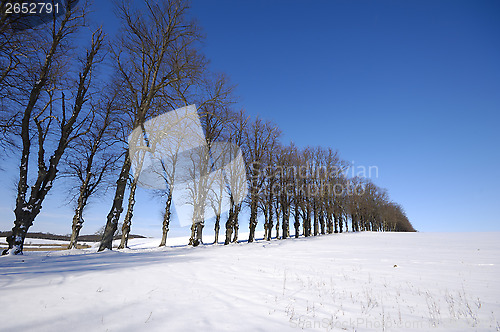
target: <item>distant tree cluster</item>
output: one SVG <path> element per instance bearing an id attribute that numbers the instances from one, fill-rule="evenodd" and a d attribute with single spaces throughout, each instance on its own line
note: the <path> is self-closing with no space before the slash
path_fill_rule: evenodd
<path id="1" fill-rule="evenodd" d="M 278 145 L 271 150 L 275 154 L 268 154 L 259 163 L 249 160 L 251 164 L 249 175 L 254 184 L 249 197 L 251 213 L 251 217 L 261 213 L 264 217 L 265 239 L 269 240 L 275 225 L 277 238 L 289 238 L 292 227 L 295 238 L 301 234 L 308 236 L 329 233 L 341 233 L 349 230 L 349 223 L 352 231 L 415 231 L 405 214 L 402 207 L 390 201 L 386 191 L 378 187 L 367 178 L 358 177 L 348 178 L 346 174 L 349 165 L 340 159 L 336 151 L 319 147 L 299 149 L 292 144 L 288 146 Z M 249 240 L 253 241 L 252 232 Z"/>
<path id="2" fill-rule="evenodd" d="M 259 217 L 264 219 L 265 240 L 270 240 L 274 231 L 276 238 L 306 236 L 349 231 L 381 231 L 414 231 L 401 206 L 390 201 L 386 192 L 367 179 L 345 175 L 348 164 L 341 160 L 336 151 L 328 148 L 297 148 L 294 144 L 284 145 L 279 141 L 280 131 L 273 123 L 258 118 L 252 119 L 242 110 L 235 110 L 234 88 L 224 74 L 211 72 L 200 46 L 201 30 L 190 16 L 188 2 L 181 0 L 148 0 L 139 6 L 133 6 L 128 2 L 118 2 L 115 9 L 122 26 L 116 36 L 107 36 L 102 29 L 87 26 L 91 11 L 87 3 L 69 0 L 63 14 L 52 21 L 29 29 L 15 29 L 10 17 L 2 12 L 0 23 L 0 120 L 1 150 L 19 164 L 14 226 L 8 239 L 9 249 L 4 253 L 21 254 L 28 230 L 42 209 L 42 204 L 58 178 L 65 178 L 75 210 L 69 248 L 75 247 L 84 221 L 84 211 L 90 200 L 102 196 L 108 190 L 114 191 L 110 209 L 104 226 L 99 250 L 110 249 L 126 202 L 127 207 L 121 228 L 121 249 L 127 246 L 135 203 L 135 195 L 142 163 L 134 164 L 127 136 L 136 128 L 144 128 L 145 122 L 173 109 L 196 103 L 208 150 L 220 142 L 228 142 L 241 148 L 246 168 L 230 170 L 245 175 L 249 190 L 244 201 L 237 201 L 239 186 L 223 187 L 218 195 L 202 195 L 219 198 L 209 200 L 215 216 L 215 242 L 219 241 L 220 228 L 225 228 L 225 244 L 238 241 L 239 219 L 242 209 L 249 208 L 250 242 L 254 241 Z M 157 193 L 165 198 L 161 246 L 165 245 L 170 225 L 173 189 L 176 185 L 176 169 L 182 167 L 174 154 L 162 174 L 167 189 Z M 190 244 L 196 246 L 203 242 L 204 211 L 196 211 L 197 217 L 191 228 Z M 221 220 L 221 197 L 229 198 L 230 206 L 227 220 Z M 209 162 L 203 172 L 209 171 L 217 165 Z"/>

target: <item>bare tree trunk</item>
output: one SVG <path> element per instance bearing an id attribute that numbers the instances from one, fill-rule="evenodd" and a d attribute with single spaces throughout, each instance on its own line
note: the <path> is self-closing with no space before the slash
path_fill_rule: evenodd
<path id="1" fill-rule="evenodd" d="M 311 212 L 310 203 L 308 202 L 306 206 L 306 218 L 305 222 L 306 228 L 306 236 L 311 236 Z"/>
<path id="2" fill-rule="evenodd" d="M 220 214 L 217 214 L 216 217 L 214 229 L 215 234 L 214 237 L 214 244 L 217 244 L 219 240 L 220 224 L 220 218 L 221 220 Z"/>
<path id="3" fill-rule="evenodd" d="M 326 225 L 328 235 L 333 233 L 333 226 L 331 213 L 328 210 L 326 213 Z"/>
<path id="4" fill-rule="evenodd" d="M 196 232 L 196 224 L 193 222 L 190 229 L 191 229 L 191 234 L 189 240 L 188 245 L 193 245 L 194 247 Z"/>
<path id="5" fill-rule="evenodd" d="M 270 240 L 268 239 L 269 225 L 269 217 L 268 212 L 265 208 L 263 213 L 265 218 L 264 223 L 264 240 Z"/>
<path id="6" fill-rule="evenodd" d="M 199 246 L 197 245 L 203 244 L 202 238 L 202 234 L 204 226 L 204 222 L 203 221 L 199 221 L 201 222 L 196 223 L 196 236 L 194 246 Z"/>
<path id="7" fill-rule="evenodd" d="M 255 237 L 255 231 L 257 224 L 257 199 L 258 199 L 256 194 L 251 194 L 250 214 L 249 230 L 250 230 L 248 241 L 250 243 L 254 241 Z"/>
<path id="8" fill-rule="evenodd" d="M 273 227 L 274 223 L 273 218 L 274 220 L 273 209 L 272 204 L 270 204 L 269 209 L 269 226 L 267 230 L 267 239 L 270 241 L 273 236 L 272 231 L 273 233 Z"/>
<path id="9" fill-rule="evenodd" d="M 128 151 L 127 151 L 125 155 L 125 159 L 118 180 L 112 207 L 109 213 L 108 213 L 106 226 L 100 244 L 99 251 L 102 251 L 106 249 L 112 250 L 112 245 L 113 237 L 117 229 L 119 219 L 121 214 L 123 210 L 123 204 L 124 196 L 131 165 L 130 157 Z"/>
<path id="10" fill-rule="evenodd" d="M 79 234 L 84 222 L 83 217 L 83 210 L 86 204 L 89 194 L 90 194 L 88 186 L 90 179 L 91 175 L 89 170 L 89 166 L 92 162 L 91 158 L 89 164 L 87 167 L 87 171 L 85 179 L 81 186 L 76 208 L 72 223 L 72 232 L 69 245 L 68 244 L 68 249 L 76 248 L 77 241 Z"/>
<path id="11" fill-rule="evenodd" d="M 276 232 L 276 239 L 280 239 L 280 218 L 281 216 L 278 205 L 277 207 L 276 205 L 276 224 L 275 228 Z"/>
<path id="12" fill-rule="evenodd" d="M 18 254 L 22 254 L 24 242 L 27 232 L 32 223 L 39 211 L 33 211 L 18 209 L 16 207 L 15 214 L 16 218 L 15 220 L 15 224 L 12 230 L 12 234 L 6 238 L 9 248 L 2 252 L 3 255 L 8 253 L 17 255 Z"/>
<path id="13" fill-rule="evenodd" d="M 356 214 L 351 214 L 351 220 L 352 226 L 352 230 L 355 232 L 359 231 L 359 227 L 356 216 L 354 215 Z"/>
<path id="14" fill-rule="evenodd" d="M 338 233 L 338 222 L 339 224 L 337 213 L 334 212 L 333 217 L 334 215 L 334 233 Z"/>
<path id="15" fill-rule="evenodd" d="M 83 196 L 83 192 L 79 197 L 78 201 L 78 205 L 76 209 L 75 210 L 75 214 L 73 218 L 72 227 L 72 232 L 69 245 L 68 244 L 68 249 L 71 249 L 76 248 L 77 241 L 79 234 L 84 222 L 82 214 L 83 214 L 83 209 L 85 205 L 85 202 Z"/>
<path id="16" fill-rule="evenodd" d="M 319 234 L 319 227 L 318 212 L 318 208 L 317 203 L 315 197 L 313 200 L 313 219 L 314 231 L 313 235 L 316 236 Z"/>
<path id="17" fill-rule="evenodd" d="M 225 234 L 225 238 L 224 245 L 228 245 L 231 241 L 233 230 L 234 209 L 236 207 L 233 205 L 233 201 L 231 196 L 231 204 L 228 216 L 228 218 L 225 224 L 226 229 Z"/>
<path id="18" fill-rule="evenodd" d="M 193 222 L 192 226 L 191 227 L 191 235 L 188 244 L 193 246 L 195 247 L 201 244 L 203 244 L 202 237 L 202 231 L 204 226 L 204 222 L 203 221 L 199 221 L 197 222 Z"/>
<path id="19" fill-rule="evenodd" d="M 128 242 L 131 225 L 131 221 L 133 216 L 133 211 L 135 203 L 135 194 L 137 187 L 137 178 L 135 178 L 131 185 L 128 202 L 127 212 L 124 219 L 122 229 L 122 233 L 120 245 L 119 244 L 118 249 L 123 249 L 128 246 Z"/>
<path id="20" fill-rule="evenodd" d="M 319 213 L 320 230 L 320 231 L 323 236 L 325 233 L 325 224 L 324 213 L 325 212 L 321 211 Z"/>
<path id="21" fill-rule="evenodd" d="M 313 220 L 312 215 L 313 212 L 310 206 L 309 207 L 307 213 L 307 220 L 308 230 L 309 236 L 312 236 L 313 234 L 312 224 Z"/>
<path id="22" fill-rule="evenodd" d="M 203 216 L 204 211 L 203 213 L 204 208 L 203 206 L 199 206 L 195 204 L 194 206 L 193 215 L 193 222 L 191 228 L 191 236 L 189 240 L 189 244 L 193 246 L 197 246 L 201 244 L 203 244 L 202 237 L 202 233 L 204 225 Z"/>
<path id="23" fill-rule="evenodd" d="M 233 231 L 232 218 L 233 220 L 232 212 L 230 211 L 228 219 L 225 226 L 226 226 L 225 239 L 224 245 L 227 245 L 232 242 L 231 241 Z"/>
<path id="24" fill-rule="evenodd" d="M 295 208 L 294 217 L 295 223 L 294 221 L 295 234 L 295 238 L 298 238 L 300 233 L 300 223 L 299 208 L 297 203 L 294 208 Z"/>
<path id="25" fill-rule="evenodd" d="M 234 235 L 232 241 L 233 243 L 237 243 L 238 242 L 239 228 L 239 214 L 241 206 L 240 204 L 236 205 L 236 206 L 233 218 L 233 231 Z"/>
<path id="26" fill-rule="evenodd" d="M 269 202 L 268 213 L 268 221 L 267 236 L 267 240 L 270 241 L 272 237 L 273 221 L 273 213 L 272 198 Z"/>
<path id="27" fill-rule="evenodd" d="M 159 246 L 165 246 L 169 229 L 169 228 L 171 213 L 172 191 L 173 190 L 169 190 L 165 206 L 164 217 L 163 215 L 162 232 L 162 238 Z"/>
<path id="28" fill-rule="evenodd" d="M 306 218 L 305 211 L 303 211 L 302 216 L 302 223 L 303 233 L 304 237 L 307 237 L 308 236 L 307 223 Z"/>
<path id="29" fill-rule="evenodd" d="M 285 205 L 283 205 L 282 222 L 282 238 L 285 239 L 288 237 L 289 237 L 289 214 L 288 207 Z"/>

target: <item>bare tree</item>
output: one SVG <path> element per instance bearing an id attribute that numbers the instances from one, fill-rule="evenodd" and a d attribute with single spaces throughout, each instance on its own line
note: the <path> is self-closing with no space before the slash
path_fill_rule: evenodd
<path id="1" fill-rule="evenodd" d="M 189 244 L 195 246 L 202 244 L 202 232 L 204 225 L 209 194 L 211 185 L 213 181 L 214 177 L 209 174 L 211 169 L 210 160 L 210 155 L 208 146 L 202 145 L 197 148 L 192 150 L 189 157 L 191 162 L 189 166 L 188 177 L 188 181 L 190 184 L 187 188 L 189 192 L 189 204 L 193 206 L 192 217 L 191 236 L 189 240 Z"/>
<path id="2" fill-rule="evenodd" d="M 34 32 L 24 32 L 14 31 L 11 25 L 11 16 L 2 10 L 0 14 L 0 148 L 5 152 L 9 151 L 15 144 L 12 135 L 19 124 L 22 112 L 18 111 L 23 107 L 18 102 L 18 97 L 22 88 L 26 88 L 25 83 L 23 78 L 27 70 L 27 59 L 36 51 L 32 48 L 30 48 L 27 39 L 34 36 Z M 2 9 L 7 1 L 1 1 Z"/>
<path id="3" fill-rule="evenodd" d="M 221 169 L 224 165 L 223 161 L 227 161 L 231 154 L 231 148 L 228 144 L 220 142 L 228 135 L 224 133 L 231 118 L 229 107 L 234 103 L 233 91 L 235 87 L 230 84 L 227 76 L 223 74 L 215 74 L 207 73 L 201 82 L 199 95 L 195 98 L 199 100 L 198 112 L 206 143 L 206 148 L 197 150 L 192 161 L 197 160 L 193 163 L 192 184 L 196 187 L 191 196 L 196 208 L 194 212 L 199 215 L 194 216 L 190 244 L 197 245 L 202 243 L 202 234 L 204 226 L 204 214 L 209 205 L 215 207 L 216 219 L 220 219 L 220 210 L 218 206 L 222 204 L 224 197 L 222 193 L 223 178 Z M 214 199 L 218 202 L 214 205 Z M 199 207 L 200 211 L 196 211 Z"/>
<path id="4" fill-rule="evenodd" d="M 189 7 L 185 1 L 177 0 L 164 0 L 157 2 L 147 0 L 143 9 L 134 10 L 125 2 L 118 5 L 118 11 L 122 24 L 122 31 L 118 39 L 118 43 L 111 48 L 119 79 L 124 82 L 126 87 L 123 92 L 129 102 L 129 109 L 132 127 L 136 128 L 142 126 L 147 118 L 155 115 L 161 108 L 156 106 L 162 95 L 166 96 L 168 92 L 174 90 L 176 82 L 195 76 L 203 69 L 205 61 L 196 50 L 196 43 L 200 38 L 200 34 L 195 23 L 187 17 Z M 130 156 L 126 154 L 118 181 L 112 207 L 107 218 L 106 228 L 98 250 L 112 249 L 112 240 L 122 209 L 124 194 L 131 166 Z"/>
<path id="5" fill-rule="evenodd" d="M 178 178 L 177 168 L 183 143 L 185 133 L 180 132 L 180 130 L 172 130 L 172 128 L 168 128 L 167 130 L 170 134 L 164 142 L 167 145 L 166 150 L 161 163 L 161 174 L 165 182 L 165 190 L 163 193 L 166 197 L 162 223 L 162 238 L 159 246 L 165 246 L 169 229 L 171 218 L 171 211 L 173 194 Z"/>
<path id="6" fill-rule="evenodd" d="M 118 118 L 116 114 L 117 108 L 116 102 L 118 91 L 116 88 L 110 96 L 106 95 L 97 104 L 92 106 L 91 114 L 93 118 L 92 125 L 87 134 L 79 137 L 73 141 L 72 146 L 71 153 L 66 155 L 64 162 L 65 169 L 63 171 L 64 176 L 70 177 L 78 186 L 72 186 L 72 188 L 78 188 L 78 192 L 73 192 L 73 198 L 76 202 L 75 212 L 72 224 L 72 232 L 68 249 L 76 248 L 77 239 L 84 222 L 83 213 L 91 196 L 95 196 L 98 192 L 104 192 L 103 185 L 108 185 L 116 163 L 121 154 L 118 151 L 115 147 L 119 141 L 117 134 L 120 128 Z"/>
<path id="7" fill-rule="evenodd" d="M 289 220 L 291 212 L 291 206 L 293 202 L 293 196 L 294 192 L 293 183 L 294 174 L 296 170 L 292 165 L 294 152 L 295 148 L 293 144 L 289 146 L 285 147 L 280 151 L 281 155 L 277 162 L 281 166 L 280 180 L 280 190 L 279 201 L 281 209 L 282 223 L 282 238 L 285 239 L 290 237 L 290 233 Z"/>
<path id="8" fill-rule="evenodd" d="M 261 210 L 264 217 L 264 239 L 268 241 L 271 240 L 274 223 L 273 221 L 274 217 L 273 210 L 274 212 L 274 207 L 280 187 L 278 182 L 280 165 L 277 165 L 277 160 L 281 155 L 278 153 L 270 153 L 265 156 L 265 162 L 266 166 L 263 171 L 264 180 L 263 181 L 259 199 L 259 209 Z M 277 151 L 282 148 L 276 147 L 273 152 Z"/>
<path id="9" fill-rule="evenodd" d="M 135 195 L 137 188 L 139 175 L 142 169 L 143 164 L 145 156 L 145 150 L 141 150 L 136 152 L 137 156 L 133 156 L 131 163 L 136 162 L 134 170 L 134 174 L 129 178 L 130 182 L 130 189 L 128 201 L 127 209 L 122 226 L 121 233 L 121 241 L 117 249 L 123 249 L 128 246 L 128 242 L 133 214 L 134 207 L 136 202 Z M 131 149 L 129 147 L 129 153 L 131 153 Z"/>
<path id="10" fill-rule="evenodd" d="M 214 244 L 217 244 L 219 242 L 220 224 L 222 210 L 224 201 L 226 197 L 228 197 L 225 189 L 226 187 L 226 181 L 223 173 L 221 173 L 216 175 L 214 182 L 215 185 L 212 191 L 211 195 L 209 195 L 210 205 L 215 216 L 214 233 Z M 221 163 L 226 163 L 228 158 L 221 157 Z"/>
<path id="11" fill-rule="evenodd" d="M 262 176 L 263 162 L 265 159 L 265 154 L 271 152 L 270 148 L 280 135 L 280 132 L 278 128 L 270 122 L 264 122 L 259 117 L 248 126 L 245 139 L 245 154 L 249 166 L 248 171 L 248 175 L 250 186 L 250 195 L 249 199 L 250 215 L 250 222 L 249 226 L 250 232 L 248 241 L 253 242 L 255 238 L 255 231 L 257 224 L 258 205 L 259 193 L 262 188 L 264 177 Z"/>
<path id="12" fill-rule="evenodd" d="M 301 217 L 300 213 L 301 201 L 301 193 L 299 188 L 300 178 L 299 172 L 300 160 L 300 150 L 294 146 L 291 152 L 291 163 L 294 171 L 291 178 L 290 183 L 293 186 L 292 201 L 293 208 L 292 211 L 294 218 L 294 237 L 298 238 L 300 234 Z"/>
<path id="13" fill-rule="evenodd" d="M 78 9 L 72 9 L 68 6 L 67 10 L 62 20 L 54 22 L 51 27 L 50 37 L 38 50 L 39 57 L 31 61 L 41 60 L 29 75 L 33 78 L 28 98 L 23 106 L 23 112 L 20 131 L 22 150 L 19 171 L 19 177 L 15 213 L 16 217 L 12 231 L 12 235 L 8 237 L 9 248 L 7 253 L 18 254 L 22 253 L 24 240 L 27 232 L 41 209 L 43 201 L 52 187 L 58 171 L 58 165 L 68 145 L 73 140 L 83 134 L 88 126 L 83 109 L 87 99 L 92 77 L 92 68 L 101 60 L 97 55 L 102 46 L 103 34 L 101 30 L 97 30 L 92 36 L 92 42 L 81 64 L 81 70 L 74 84 L 74 102 L 70 104 L 64 93 L 58 103 L 56 92 L 63 87 L 63 77 L 68 74 L 69 68 L 64 67 L 64 57 L 69 54 L 64 42 L 81 27 L 85 16 L 85 7 Z M 28 198 L 28 170 L 32 147 L 31 138 L 34 134 L 36 139 L 38 170 L 34 184 L 30 188 L 30 193 Z M 55 142 L 55 147 L 47 162 L 46 157 L 46 150 L 50 148 L 49 142 Z"/>
<path id="14" fill-rule="evenodd" d="M 230 204 L 228 218 L 225 224 L 225 239 L 224 244 L 227 245 L 232 242 L 238 242 L 238 231 L 239 230 L 238 219 L 242 206 L 242 200 L 247 193 L 246 190 L 246 183 L 242 183 L 238 180 L 246 177 L 246 170 L 245 166 L 238 163 L 232 165 L 226 170 L 228 179 L 234 179 L 234 182 L 230 185 L 226 187 L 229 197 Z M 238 112 L 234 113 L 230 116 L 229 128 L 228 133 L 225 139 L 226 140 L 235 146 L 241 147 L 244 141 L 245 133 L 247 129 L 249 117 L 242 109 Z"/>
<path id="15" fill-rule="evenodd" d="M 214 229 L 215 235 L 214 244 L 219 243 L 219 237 L 221 214 L 224 210 L 232 211 L 234 218 L 234 207 L 239 204 L 244 198 L 246 185 L 245 172 L 245 167 L 242 154 L 239 147 L 229 142 L 219 142 L 212 147 L 216 150 L 211 153 L 215 160 L 214 179 L 209 198 L 212 210 L 215 217 L 215 224 Z"/>

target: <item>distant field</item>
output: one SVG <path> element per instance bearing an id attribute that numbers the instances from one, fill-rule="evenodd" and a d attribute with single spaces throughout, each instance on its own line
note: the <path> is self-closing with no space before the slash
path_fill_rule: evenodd
<path id="1" fill-rule="evenodd" d="M 28 233 L 24 245 L 24 251 L 49 251 L 66 250 L 69 244 L 70 236 L 68 235 L 59 235 L 47 233 Z M 100 241 L 101 236 L 93 234 L 94 235 L 83 235 L 79 237 L 77 249 L 86 249 L 90 248 L 98 242 Z M 10 234 L 10 232 L 0 231 L 0 252 L 8 247 L 6 236 Z M 142 235 L 130 234 L 129 239 L 140 238 L 146 238 Z M 120 236 L 115 236 L 115 240 L 120 239 Z M 114 244 L 114 247 L 117 248 L 118 244 Z"/>
<path id="2" fill-rule="evenodd" d="M 69 242 L 68 243 L 60 244 L 35 243 L 25 243 L 23 251 L 46 251 L 63 250 L 67 249 Z M 86 249 L 91 247 L 90 245 L 86 244 L 77 244 L 77 249 Z M 5 242 L 0 242 L 0 251 L 7 248 L 8 246 L 9 245 Z"/>
<path id="3" fill-rule="evenodd" d="M 66 250 L 69 244 L 69 241 L 53 240 L 42 239 L 38 239 L 26 238 L 24 245 L 24 251 L 45 251 Z M 77 243 L 77 249 L 86 249 L 91 247 L 93 243 L 89 243 L 87 242 Z M 5 237 L 0 238 L 0 251 L 8 247 Z"/>

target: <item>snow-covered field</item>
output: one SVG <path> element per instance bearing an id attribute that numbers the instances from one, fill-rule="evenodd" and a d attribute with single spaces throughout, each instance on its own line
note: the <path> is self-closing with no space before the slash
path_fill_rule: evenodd
<path id="1" fill-rule="evenodd" d="M 500 330 L 500 233 L 353 233 L 278 241 L 234 244 L 228 246 L 208 245 L 195 248 L 179 246 L 157 249 L 158 239 L 132 239 L 128 250 L 96 253 L 94 249 L 27 253 L 23 256 L 5 256 L 0 258 L 0 331 L 229 331 L 340 330 L 355 331 L 412 330 L 425 331 L 434 329 L 493 331 Z M 185 244 L 185 239 L 174 239 L 170 243 Z"/>
<path id="2" fill-rule="evenodd" d="M 44 239 L 30 238 L 26 238 L 24 244 L 24 248 L 26 251 L 37 250 L 56 250 L 66 249 L 70 241 L 54 240 Z M 2 250 L 8 247 L 6 237 L 0 237 L 0 247 Z M 92 246 L 96 243 L 86 241 L 82 241 L 77 244 L 84 246 Z"/>

